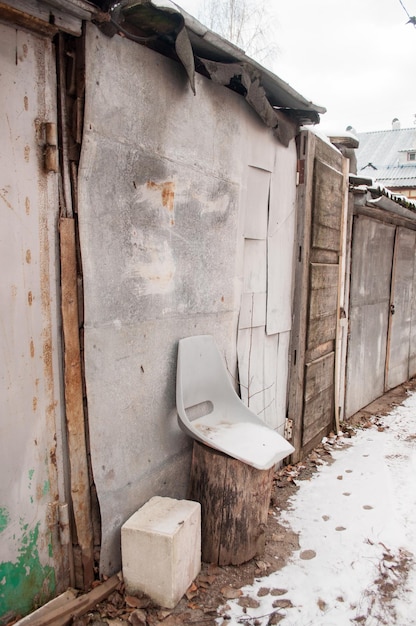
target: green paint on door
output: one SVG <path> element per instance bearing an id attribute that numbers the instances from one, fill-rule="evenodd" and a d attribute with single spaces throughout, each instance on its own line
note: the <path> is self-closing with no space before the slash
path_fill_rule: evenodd
<path id="1" fill-rule="evenodd" d="M 43 566 L 40 561 L 37 545 L 39 537 L 39 522 L 34 529 L 28 531 L 28 525 L 21 524 L 22 531 L 21 544 L 16 562 L 6 562 L 0 563 L 0 625 L 6 624 L 10 620 L 10 616 L 24 616 L 48 601 L 54 594 L 56 587 L 55 573 L 53 568 L 49 566 Z"/>
<path id="2" fill-rule="evenodd" d="M 3 507 L 0 507 L 0 533 L 4 531 L 7 527 L 9 523 L 9 513 L 7 509 Z"/>

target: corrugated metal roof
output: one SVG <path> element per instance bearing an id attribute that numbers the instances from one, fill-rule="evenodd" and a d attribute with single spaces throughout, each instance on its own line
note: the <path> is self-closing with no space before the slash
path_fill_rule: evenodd
<path id="1" fill-rule="evenodd" d="M 403 153 L 416 150 L 416 127 L 412 128 L 396 129 L 357 134 L 360 144 L 356 151 L 357 159 L 357 174 L 368 176 L 380 182 L 387 187 L 416 187 L 416 161 L 403 162 Z"/>

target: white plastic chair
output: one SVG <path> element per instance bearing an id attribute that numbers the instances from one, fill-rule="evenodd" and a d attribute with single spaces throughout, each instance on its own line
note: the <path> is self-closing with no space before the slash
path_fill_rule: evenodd
<path id="1" fill-rule="evenodd" d="M 212 336 L 208 335 L 186 337 L 179 341 L 177 363 L 176 398 L 179 425 L 183 431 L 193 438 L 207 445 L 260 470 L 268 469 L 292 453 L 294 449 L 290 443 L 275 431 L 269 427 L 243 403 L 236 393 L 231 383 L 229 375 Z"/>

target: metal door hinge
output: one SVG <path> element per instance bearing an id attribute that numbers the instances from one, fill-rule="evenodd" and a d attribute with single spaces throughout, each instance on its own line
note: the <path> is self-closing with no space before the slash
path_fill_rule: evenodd
<path id="1" fill-rule="evenodd" d="M 293 435 L 293 419 L 291 419 L 287 418 L 285 421 L 285 426 L 284 433 L 285 439 L 290 440 L 292 439 Z"/>
<path id="2" fill-rule="evenodd" d="M 297 162 L 297 172 L 296 183 L 297 185 L 304 184 L 305 174 L 305 159 L 298 159 Z"/>
<path id="3" fill-rule="evenodd" d="M 47 172 L 58 172 L 59 168 L 58 156 L 57 139 L 57 127 L 55 123 L 49 122 L 44 123 L 44 135 L 45 139 L 44 156 L 44 167 Z"/>

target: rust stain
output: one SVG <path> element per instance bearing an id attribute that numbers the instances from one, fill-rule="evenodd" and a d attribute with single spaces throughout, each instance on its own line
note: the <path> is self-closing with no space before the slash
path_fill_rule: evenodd
<path id="1" fill-rule="evenodd" d="M 175 183 L 173 181 L 169 181 L 162 183 L 156 183 L 153 181 L 147 181 L 147 188 L 156 190 L 161 192 L 162 204 L 169 212 L 173 212 L 174 208 L 175 187 Z"/>
<path id="2" fill-rule="evenodd" d="M 27 162 L 29 162 L 30 154 L 30 146 L 28 145 L 26 145 L 24 149 L 24 160 Z"/>
<path id="3" fill-rule="evenodd" d="M 26 58 L 28 54 L 28 46 L 25 42 L 22 47 L 23 51 L 23 57 Z"/>
<path id="4" fill-rule="evenodd" d="M 31 306 L 32 306 L 33 300 L 33 295 L 31 291 L 29 291 L 28 294 L 28 305 Z"/>
<path id="5" fill-rule="evenodd" d="M 33 339 L 30 342 L 30 354 L 31 358 L 34 358 L 35 354 L 35 349 Z"/>
<path id="6" fill-rule="evenodd" d="M 32 402 L 32 407 L 34 412 L 36 412 L 38 401 L 37 397 L 33 397 Z"/>
<path id="7" fill-rule="evenodd" d="M 29 265 L 31 262 L 31 252 L 29 248 L 26 252 L 26 261 Z"/>
<path id="8" fill-rule="evenodd" d="M 25 207 L 26 215 L 29 215 L 30 213 L 30 200 L 27 196 L 25 199 Z"/>
<path id="9" fill-rule="evenodd" d="M 27 96 L 24 96 L 24 107 L 25 111 L 28 111 L 29 105 L 29 100 Z"/>

